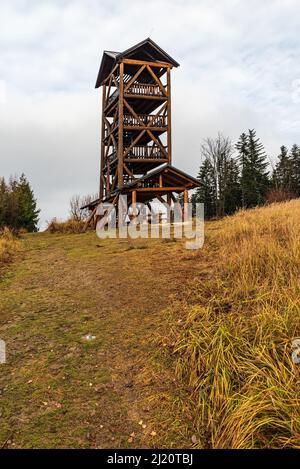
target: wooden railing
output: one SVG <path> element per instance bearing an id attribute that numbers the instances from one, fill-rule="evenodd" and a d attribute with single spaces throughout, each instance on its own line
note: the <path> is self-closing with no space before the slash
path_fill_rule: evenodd
<path id="1" fill-rule="evenodd" d="M 158 85 L 148 84 L 137 83 L 133 83 L 126 92 L 126 93 L 131 94 L 141 95 L 150 96 L 163 96 L 163 94 L 159 86 Z"/>
<path id="2" fill-rule="evenodd" d="M 154 146 L 155 147 L 149 146 L 135 146 L 130 149 L 129 153 L 126 154 L 126 158 L 141 159 L 161 159 L 166 158 L 166 156 L 164 152 L 163 152 L 161 148 Z M 116 159 L 117 155 L 116 151 L 114 151 L 107 156 L 107 160 L 108 160 L 110 164 L 112 162 Z M 124 155 L 126 152 L 128 147 L 124 147 Z M 167 151 L 167 147 L 164 147 L 165 151 Z"/>
<path id="3" fill-rule="evenodd" d="M 167 116 L 158 116 L 154 117 L 153 115 L 143 114 L 138 114 L 138 119 L 130 114 L 123 114 L 123 123 L 124 127 L 130 127 L 128 128 L 137 127 L 145 127 L 149 126 L 149 129 L 154 128 L 160 128 L 165 129 L 167 126 Z M 118 125 L 117 119 L 113 124 L 112 122 L 110 129 L 105 128 L 104 138 L 108 138 L 108 135 L 116 129 Z"/>
<path id="4" fill-rule="evenodd" d="M 159 147 L 141 146 L 134 146 L 129 152 L 126 156 L 126 158 L 135 158 L 139 159 L 148 158 L 163 158 L 166 156 L 165 155 Z M 126 148 L 124 148 L 124 152 L 126 152 Z"/>
<path id="5" fill-rule="evenodd" d="M 124 118 L 123 123 L 125 127 L 134 127 L 147 126 L 150 124 L 151 127 L 163 127 L 161 128 L 167 127 L 167 120 L 166 116 L 157 116 L 153 119 L 153 115 L 141 114 L 138 115 L 138 119 L 130 114 L 124 114 Z"/>
<path id="6" fill-rule="evenodd" d="M 125 94 L 130 94 L 142 96 L 156 96 L 160 97 L 164 96 L 164 95 L 161 89 L 158 85 L 154 84 L 133 83 L 125 92 Z M 111 95 L 108 99 L 107 104 L 108 107 L 119 95 L 119 91 L 117 88 Z"/>

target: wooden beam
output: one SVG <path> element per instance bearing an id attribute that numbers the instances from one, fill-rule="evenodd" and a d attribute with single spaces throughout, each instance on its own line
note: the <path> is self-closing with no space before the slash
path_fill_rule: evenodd
<path id="1" fill-rule="evenodd" d="M 152 132 L 148 129 L 147 132 L 151 138 L 160 148 L 162 152 L 165 156 L 167 159 L 168 157 L 168 155 L 164 148 L 159 139 L 156 138 Z"/>
<path id="2" fill-rule="evenodd" d="M 123 120 L 124 122 L 123 115 L 123 100 L 124 78 L 124 63 L 120 62 L 120 71 L 119 94 L 119 101 L 118 110 L 119 114 L 118 119 L 119 117 L 118 124 L 118 187 L 122 188 L 123 184 Z"/>
<path id="3" fill-rule="evenodd" d="M 86 231 L 88 227 L 91 222 L 92 221 L 97 209 L 97 206 L 95 206 L 90 215 L 85 223 L 82 231 L 85 232 L 86 232 Z"/>
<path id="4" fill-rule="evenodd" d="M 170 167 L 165 170 L 166 173 L 171 173 L 176 176 L 172 176 L 176 178 L 180 177 L 183 178 L 188 181 L 188 184 L 186 185 L 192 184 L 190 180 L 190 177 L 187 175 L 186 177 L 185 175 L 181 173 L 180 176 L 171 168 Z"/>
<path id="5" fill-rule="evenodd" d="M 104 190 L 103 192 L 104 187 L 103 186 L 103 180 L 102 176 L 104 164 L 104 160 L 105 146 L 104 141 L 105 125 L 104 118 L 102 118 L 101 121 L 101 144 L 100 165 L 100 179 L 99 194 L 99 198 L 102 199 Z M 103 85 L 102 100 L 102 116 L 104 113 L 105 101 L 106 89 L 106 85 Z"/>
<path id="6" fill-rule="evenodd" d="M 133 65 L 149 65 L 153 67 L 164 68 L 172 68 L 172 65 L 168 63 L 162 62 L 157 62 L 145 61 L 130 59 L 123 58 L 120 63 L 128 64 Z"/>
<path id="7" fill-rule="evenodd" d="M 169 163 L 171 164 L 172 160 L 172 151 L 171 130 L 171 79 L 170 68 L 168 68 L 167 71 L 167 89 L 168 93 L 167 110 L 168 127 L 167 134 L 168 158 Z"/>
<path id="8" fill-rule="evenodd" d="M 160 80 L 154 73 L 149 65 L 146 66 L 148 71 L 159 87 L 163 94 L 164 95 L 166 96 L 167 95 L 165 87 L 162 84 Z"/>
<path id="9" fill-rule="evenodd" d="M 152 124 L 158 116 L 161 116 L 161 113 L 166 109 L 167 105 L 167 103 L 166 103 L 155 113 L 157 114 L 152 115 L 150 120 L 149 121 L 147 125 L 147 127 L 151 127 Z"/>
<path id="10" fill-rule="evenodd" d="M 103 84 L 106 84 L 109 79 L 110 79 L 111 75 L 113 75 L 116 69 L 118 68 L 119 64 L 118 62 L 114 67 L 110 73 L 105 79 L 103 82 Z"/>
<path id="11" fill-rule="evenodd" d="M 183 195 L 184 193 L 184 214 L 183 218 L 185 222 L 186 221 L 188 220 L 188 200 L 189 202 L 188 195 L 188 191 L 189 190 L 185 189 Z"/>
<path id="12" fill-rule="evenodd" d="M 167 96 L 157 96 L 153 95 L 133 94 L 124 93 L 124 97 L 127 98 L 133 98 L 134 95 L 134 99 L 152 100 L 156 100 L 165 101 L 167 100 Z"/>
<path id="13" fill-rule="evenodd" d="M 167 201 L 168 209 L 167 207 L 168 213 L 168 221 L 171 223 L 175 222 L 174 221 L 174 213 L 171 206 L 172 200 L 171 195 L 173 194 L 169 192 L 167 195 Z"/>
<path id="14" fill-rule="evenodd" d="M 131 130 L 135 129 L 144 130 L 150 130 L 151 128 L 151 131 L 161 131 L 159 132 L 163 133 L 167 131 L 167 126 L 165 127 L 153 127 L 149 128 L 148 126 L 143 126 L 139 125 L 139 126 L 134 125 L 130 126 L 127 125 L 123 127 L 126 131 L 126 129 Z"/>
<path id="15" fill-rule="evenodd" d="M 146 65 L 144 65 L 140 67 L 136 73 L 129 81 L 126 85 L 124 89 L 124 93 L 126 93 L 126 92 L 135 81 L 138 77 L 143 71 L 146 67 Z"/>
<path id="16" fill-rule="evenodd" d="M 155 197 L 163 204 L 167 203 L 166 202 L 160 194 L 155 194 Z"/>
<path id="17" fill-rule="evenodd" d="M 171 187 L 146 187 L 138 188 L 138 187 L 134 190 L 136 190 L 139 192 L 166 192 L 171 191 L 182 192 L 186 189 L 184 187 L 180 186 L 173 186 Z"/>
<path id="18" fill-rule="evenodd" d="M 133 190 L 131 194 L 132 194 L 132 203 L 133 217 L 133 221 L 135 221 L 137 213 L 136 206 L 137 198 L 137 194 L 136 190 Z"/>
<path id="19" fill-rule="evenodd" d="M 113 179 L 111 187 L 111 191 L 113 191 L 116 185 L 116 184 L 118 177 L 118 169 L 117 167 L 113 178 Z"/>
<path id="20" fill-rule="evenodd" d="M 124 168 L 126 171 L 128 175 L 129 175 L 135 180 L 137 179 L 127 166 L 124 162 Z"/>
<path id="21" fill-rule="evenodd" d="M 129 152 L 136 144 L 145 132 L 145 130 L 143 130 L 135 139 L 125 152 L 124 154 L 124 158 L 126 157 Z"/>
<path id="22" fill-rule="evenodd" d="M 109 194 L 110 190 L 110 163 L 108 160 L 107 164 L 106 177 L 106 194 Z"/>
<path id="23" fill-rule="evenodd" d="M 125 99 L 123 100 L 124 104 L 133 116 L 139 123 L 141 127 L 144 125 L 143 122 L 138 115 L 138 113 L 137 115 L 131 106 L 130 106 L 128 102 Z"/>
<path id="24" fill-rule="evenodd" d="M 113 79 L 116 88 L 118 89 L 118 83 L 113 73 L 112 77 L 112 81 Z"/>
<path id="25" fill-rule="evenodd" d="M 155 162 L 159 162 L 163 163 L 167 161 L 166 160 L 165 158 L 126 158 L 125 161 L 127 162 L 142 163 Z"/>

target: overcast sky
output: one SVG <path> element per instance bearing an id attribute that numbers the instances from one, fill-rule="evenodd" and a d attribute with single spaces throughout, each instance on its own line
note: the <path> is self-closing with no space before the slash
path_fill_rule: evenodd
<path id="1" fill-rule="evenodd" d="M 242 131 L 255 127 L 271 159 L 277 156 L 281 144 L 289 146 L 296 142 L 300 144 L 300 0 L 294 0 L 48 0 L 0 0 L 0 175 L 7 176 L 24 172 L 32 184 L 41 210 L 41 224 L 55 216 L 62 218 L 67 217 L 69 199 L 72 194 L 96 193 L 98 187 L 99 167 L 100 92 L 94 88 L 103 49 L 122 51 L 149 36 L 181 64 L 172 74 L 173 164 L 193 175 L 197 173 L 200 161 L 199 149 L 202 139 L 221 131 L 235 142 Z"/>

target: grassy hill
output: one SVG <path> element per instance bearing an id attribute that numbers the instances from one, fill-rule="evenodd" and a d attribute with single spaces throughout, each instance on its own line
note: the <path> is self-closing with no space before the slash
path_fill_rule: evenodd
<path id="1" fill-rule="evenodd" d="M 203 270 L 189 285 L 189 303 L 181 312 L 182 323 L 180 329 L 174 328 L 178 356 L 177 373 L 190 387 L 199 437 L 199 446 L 218 448 L 300 447 L 300 365 L 292 362 L 292 341 L 300 336 L 300 200 L 239 213 L 232 217 L 209 225 L 204 249 L 195 254 L 192 262 L 202 264 Z"/>
<path id="2" fill-rule="evenodd" d="M 207 223 L 204 249 L 187 252 L 182 241 L 170 242 L 159 240 L 99 240 L 94 233 L 67 235 L 43 233 L 26 236 L 21 252 L 0 282 L 0 338 L 6 340 L 8 364 L 1 365 L 0 386 L 0 446 L 15 447 L 210 447 L 215 448 L 300 447 L 299 365 L 293 363 L 291 356 L 291 341 L 300 336 L 300 240 L 299 235 L 300 201 L 293 201 L 245 212 L 220 221 Z M 85 339 L 87 334 L 94 336 L 92 340 Z"/>

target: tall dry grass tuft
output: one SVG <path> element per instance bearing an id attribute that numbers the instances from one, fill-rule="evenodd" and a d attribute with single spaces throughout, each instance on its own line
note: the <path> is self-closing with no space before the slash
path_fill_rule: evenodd
<path id="1" fill-rule="evenodd" d="M 20 245 L 20 241 L 17 240 L 12 232 L 12 231 L 5 227 L 0 232 L 0 267 L 6 264 L 11 261 L 14 255 L 19 249 Z"/>
<path id="2" fill-rule="evenodd" d="M 75 234 L 82 233 L 85 225 L 85 221 L 81 220 L 70 219 L 66 221 L 60 221 L 55 218 L 49 222 L 47 227 L 46 230 L 47 231 L 51 233 L 69 234 L 73 233 Z"/>
<path id="3" fill-rule="evenodd" d="M 300 336 L 300 200 L 288 202 L 242 212 L 221 221 L 209 223 L 206 230 L 206 242 L 204 247 L 195 257 L 195 261 L 203 263 L 205 270 L 203 277 L 196 279 L 190 287 L 194 307 L 185 306 L 183 327 L 174 329 L 176 345 L 178 375 L 187 382 L 191 390 L 194 415 L 199 434 L 199 446 L 214 448 L 280 448 L 287 447 L 300 448 L 300 364 L 294 363 L 291 357 L 291 342 Z"/>

